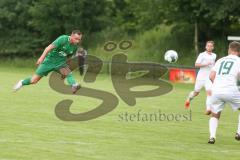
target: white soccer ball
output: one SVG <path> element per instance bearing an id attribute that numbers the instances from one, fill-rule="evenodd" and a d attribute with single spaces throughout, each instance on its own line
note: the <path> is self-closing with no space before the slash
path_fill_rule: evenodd
<path id="1" fill-rule="evenodd" d="M 173 63 L 177 61 L 178 57 L 178 55 L 176 51 L 172 50 L 168 50 L 168 52 L 167 50 L 164 56 L 165 61 L 170 62 L 168 63 Z"/>

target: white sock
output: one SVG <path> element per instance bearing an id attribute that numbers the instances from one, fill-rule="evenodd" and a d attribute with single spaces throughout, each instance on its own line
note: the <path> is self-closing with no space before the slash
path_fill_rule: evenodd
<path id="1" fill-rule="evenodd" d="M 206 101 L 206 109 L 207 111 L 211 110 L 210 105 L 211 105 L 210 100 L 211 100 L 211 96 L 207 96 Z"/>
<path id="2" fill-rule="evenodd" d="M 194 96 L 194 91 L 191 91 L 188 96 L 189 99 L 192 100 L 193 100 Z"/>
<path id="3" fill-rule="evenodd" d="M 218 125 L 218 119 L 214 117 L 211 117 L 209 121 L 209 128 L 210 134 L 210 138 L 216 138 L 216 132 Z"/>
<path id="4" fill-rule="evenodd" d="M 239 117 L 238 128 L 237 133 L 240 134 L 240 115 L 239 113 Z"/>

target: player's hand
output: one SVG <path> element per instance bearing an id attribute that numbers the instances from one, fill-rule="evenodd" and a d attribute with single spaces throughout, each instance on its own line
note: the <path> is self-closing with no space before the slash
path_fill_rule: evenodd
<path id="1" fill-rule="evenodd" d="M 212 66 L 214 64 L 211 62 L 209 62 L 205 65 L 208 66 Z"/>
<path id="2" fill-rule="evenodd" d="M 44 59 L 40 57 L 40 58 L 37 60 L 36 65 L 40 65 L 43 61 Z"/>

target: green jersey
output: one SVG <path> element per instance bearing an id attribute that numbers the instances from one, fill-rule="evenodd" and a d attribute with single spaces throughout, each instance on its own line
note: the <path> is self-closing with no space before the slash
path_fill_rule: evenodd
<path id="1" fill-rule="evenodd" d="M 59 37 L 52 43 L 55 47 L 54 49 L 49 52 L 44 61 L 49 61 L 47 62 L 51 63 L 56 66 L 61 66 L 66 64 L 67 57 L 76 53 L 78 46 L 70 43 L 70 36 L 66 35 L 63 35 Z"/>
<path id="2" fill-rule="evenodd" d="M 70 43 L 70 36 L 64 35 L 63 35 L 59 37 L 52 43 L 55 47 L 55 48 L 51 50 L 45 58 L 43 62 L 38 67 L 36 71 L 36 74 L 42 77 L 43 76 L 47 76 L 49 72 L 54 71 L 59 71 L 59 69 L 60 69 L 67 66 L 66 61 L 67 61 L 67 57 L 73 55 L 77 50 L 78 46 Z"/>

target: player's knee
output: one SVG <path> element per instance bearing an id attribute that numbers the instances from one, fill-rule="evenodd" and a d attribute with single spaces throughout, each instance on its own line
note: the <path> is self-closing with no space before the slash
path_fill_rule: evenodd
<path id="1" fill-rule="evenodd" d="M 34 80 L 30 82 L 32 83 L 30 84 L 37 84 L 38 81 Z"/>
<path id="2" fill-rule="evenodd" d="M 220 112 L 218 113 L 213 113 L 212 111 L 211 116 L 216 118 L 219 119 L 220 117 Z"/>
<path id="3" fill-rule="evenodd" d="M 36 83 L 40 80 L 38 79 L 32 79 L 31 82 L 31 84 L 38 84 Z"/>

